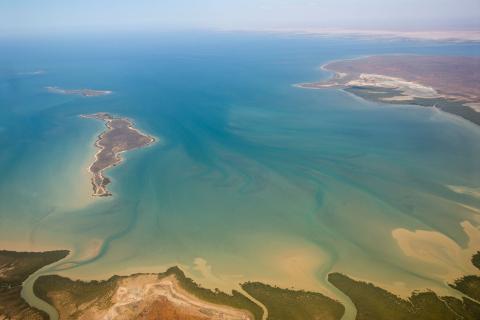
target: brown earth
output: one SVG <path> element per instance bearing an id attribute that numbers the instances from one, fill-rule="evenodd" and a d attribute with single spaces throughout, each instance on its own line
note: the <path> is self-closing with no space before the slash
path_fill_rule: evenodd
<path id="1" fill-rule="evenodd" d="M 119 153 L 139 148 L 152 144 L 155 140 L 153 137 L 146 135 L 135 129 L 131 121 L 125 118 L 116 118 L 107 113 L 97 113 L 89 115 L 82 115 L 83 118 L 89 118 L 104 121 L 107 128 L 107 130 L 101 133 L 96 141 L 95 145 L 99 150 L 95 156 L 95 160 L 92 164 L 89 169 L 92 175 L 91 179 L 94 196 L 110 196 L 111 194 L 106 187 L 111 180 L 104 176 L 104 170 L 117 165 L 122 161 Z"/>
<path id="2" fill-rule="evenodd" d="M 375 74 L 399 78 L 409 81 L 416 82 L 426 86 L 432 87 L 440 93 L 448 95 L 457 96 L 476 102 L 480 101 L 480 57 L 440 56 L 396 55 L 380 55 L 357 59 L 337 61 L 332 62 L 325 65 L 323 69 L 341 73 L 345 73 L 349 75 L 370 74 Z"/>

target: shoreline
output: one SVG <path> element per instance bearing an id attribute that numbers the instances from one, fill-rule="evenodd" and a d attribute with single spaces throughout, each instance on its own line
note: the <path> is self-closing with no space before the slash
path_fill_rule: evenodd
<path id="1" fill-rule="evenodd" d="M 332 299 L 318 292 L 288 289 L 260 282 L 247 282 L 239 283 L 240 289 L 229 294 L 218 290 L 213 290 L 200 286 L 190 278 L 178 267 L 171 267 L 160 273 L 134 273 L 124 276 L 115 275 L 105 280 L 80 281 L 56 275 L 56 267 L 72 256 L 72 252 L 63 250 L 63 256 L 31 272 L 21 286 L 21 296 L 17 299 L 22 299 L 41 312 L 47 312 L 51 320 L 66 319 L 73 313 L 79 312 L 79 319 L 90 319 L 92 315 L 119 315 L 118 311 L 127 312 L 134 317 L 145 312 L 158 311 L 159 303 L 166 308 L 194 316 L 201 310 L 210 310 L 213 319 L 248 320 L 255 320 L 265 319 L 267 314 L 282 319 L 293 312 L 319 312 L 329 319 L 346 319 L 348 310 L 336 297 Z M 353 302 L 352 308 L 360 314 L 368 309 L 380 313 L 390 304 L 410 305 L 415 308 L 400 309 L 401 313 L 416 318 L 417 297 L 422 297 L 421 308 L 434 307 L 440 303 L 450 306 L 458 306 L 465 298 L 475 305 L 479 303 L 475 297 L 480 294 L 479 290 L 473 287 L 480 279 L 475 268 L 480 269 L 480 251 L 473 250 L 468 252 L 472 265 L 468 271 L 455 280 L 446 280 L 446 286 L 453 290 L 446 297 L 428 289 L 412 292 L 410 296 L 404 297 L 392 293 L 381 284 L 373 283 L 344 273 L 332 272 L 328 274 L 327 281 Z M 18 256 L 34 264 L 34 260 L 28 260 L 30 255 L 51 255 L 54 251 L 36 253 L 30 252 L 0 251 L 0 257 Z M 379 298 L 373 304 L 365 295 Z M 86 307 L 80 311 L 74 307 L 80 303 Z M 107 309 L 98 308 L 100 300 Z M 75 288 L 75 297 L 68 293 Z M 477 312 L 462 308 L 463 312 Z M 205 320 L 195 317 L 191 319 Z M 91 295 L 93 287 L 95 294 Z"/>
<path id="2" fill-rule="evenodd" d="M 435 108 L 441 111 L 464 119 L 476 125 L 480 125 L 480 108 L 475 107 L 480 104 L 480 93 L 476 92 L 475 81 L 475 70 L 464 71 L 473 65 L 478 68 L 475 62 L 480 61 L 478 57 L 464 57 L 426 56 L 411 54 L 400 54 L 373 55 L 365 55 L 353 58 L 328 61 L 320 66 L 320 70 L 332 73 L 329 78 L 318 81 L 293 84 L 293 87 L 305 89 L 338 89 L 355 95 L 366 100 L 385 104 L 398 105 L 412 105 Z M 461 78 L 452 84 L 448 81 L 449 69 L 453 71 L 453 77 Z M 415 70 L 415 64 L 419 64 L 427 70 L 420 71 Z M 470 85 L 462 87 L 466 83 Z M 440 82 L 437 78 L 441 78 Z"/>

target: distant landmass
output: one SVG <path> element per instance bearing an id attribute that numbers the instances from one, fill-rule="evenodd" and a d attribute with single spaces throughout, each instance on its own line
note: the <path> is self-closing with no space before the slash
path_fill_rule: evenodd
<path id="1" fill-rule="evenodd" d="M 480 31 L 476 30 L 436 30 L 422 30 L 401 31 L 374 29 L 356 29 L 334 28 L 280 28 L 260 29 L 244 28 L 237 31 L 265 32 L 313 36 L 332 37 L 340 37 L 338 36 L 371 39 L 398 39 L 421 40 L 443 41 L 458 42 L 476 42 L 480 41 Z"/>
<path id="2" fill-rule="evenodd" d="M 92 175 L 91 181 L 92 183 L 94 196 L 110 196 L 111 194 L 106 187 L 110 182 L 110 179 L 104 176 L 104 171 L 109 168 L 117 165 L 122 161 L 120 153 L 149 145 L 155 142 L 154 138 L 144 134 L 134 127 L 132 122 L 125 118 L 117 118 L 107 113 L 98 113 L 89 115 L 81 115 L 81 117 L 100 120 L 105 122 L 107 130 L 101 133 L 96 141 L 95 145 L 99 150 L 95 156 L 95 160 L 89 168 L 89 170 Z"/>
<path id="3" fill-rule="evenodd" d="M 435 107 L 441 110 L 464 118 L 480 126 L 480 57 L 438 56 L 398 55 L 381 55 L 349 60 L 334 61 L 324 65 L 323 69 L 334 73 L 333 77 L 327 81 L 298 84 L 299 87 L 312 89 L 329 88 L 340 88 L 369 100 L 397 104 L 411 104 L 430 107 Z"/>

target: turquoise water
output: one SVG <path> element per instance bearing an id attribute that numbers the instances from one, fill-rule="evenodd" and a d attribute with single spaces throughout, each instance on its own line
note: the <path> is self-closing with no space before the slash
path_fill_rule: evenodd
<path id="1" fill-rule="evenodd" d="M 229 290 L 247 280 L 258 280 L 282 286 L 316 290 L 335 296 L 336 292 L 324 280 L 330 271 L 343 271 L 354 277 L 376 282 L 400 294 L 423 287 L 448 292 L 445 280 L 470 271 L 468 260 L 471 251 L 480 247 L 480 197 L 480 127 L 430 108 L 385 105 L 367 102 L 338 90 L 303 90 L 291 84 L 329 77 L 317 67 L 328 61 L 370 54 L 398 53 L 479 55 L 480 45 L 430 42 L 362 40 L 257 34 L 187 33 L 148 35 L 2 40 L 0 49 L 0 242 L 5 249 L 32 250 L 67 247 L 74 253 L 63 263 L 51 270 L 74 278 L 95 279 L 141 271 L 160 271 L 177 264 L 204 286 Z M 141 130 L 160 139 L 154 146 L 125 154 L 125 163 L 107 172 L 113 181 L 110 188 L 114 196 L 107 199 L 92 198 L 87 168 L 95 153 L 93 143 L 103 128 L 101 123 L 77 117 L 81 114 L 102 111 L 132 118 Z M 88 98 L 47 93 L 45 85 L 71 89 L 86 88 L 115 91 L 111 96 Z M 40 68 L 45 74 L 27 74 Z"/>

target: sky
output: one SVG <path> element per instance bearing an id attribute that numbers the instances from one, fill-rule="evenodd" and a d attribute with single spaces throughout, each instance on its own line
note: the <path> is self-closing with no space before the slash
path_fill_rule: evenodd
<path id="1" fill-rule="evenodd" d="M 0 0 L 0 34 L 73 31 L 121 30 L 222 29 L 294 29 L 317 28 L 355 29 L 396 30 L 403 31 L 424 30 L 480 29 L 480 0 L 287 0 L 123 0 Z"/>

